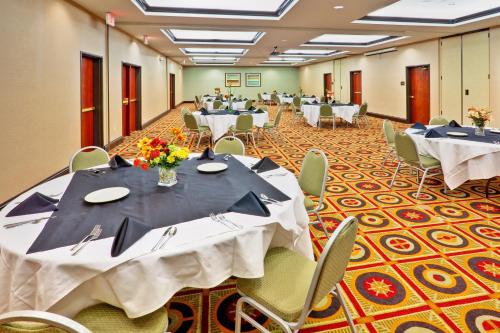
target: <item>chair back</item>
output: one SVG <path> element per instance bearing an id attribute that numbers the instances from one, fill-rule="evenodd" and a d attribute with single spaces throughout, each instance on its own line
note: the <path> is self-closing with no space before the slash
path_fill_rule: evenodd
<path id="1" fill-rule="evenodd" d="M 213 102 L 213 107 L 214 111 L 216 109 L 219 109 L 222 105 L 223 107 L 223 102 L 221 101 L 217 100 Z"/>
<path id="2" fill-rule="evenodd" d="M 434 117 L 429 121 L 429 125 L 448 125 L 449 121 L 446 119 L 442 117 Z"/>
<path id="3" fill-rule="evenodd" d="M 258 101 L 261 102 L 263 101 L 263 98 L 261 93 L 256 94 L 258 95 Z"/>
<path id="4" fill-rule="evenodd" d="M 281 106 L 278 110 L 274 120 L 274 127 L 276 128 L 278 127 L 280 123 L 283 110 L 283 109 Z"/>
<path id="5" fill-rule="evenodd" d="M 184 116 L 186 114 L 190 114 L 190 110 L 188 108 L 184 107 L 181 109 L 181 116 Z"/>
<path id="6" fill-rule="evenodd" d="M 332 108 L 330 105 L 323 104 L 325 105 L 321 105 L 320 110 L 320 117 L 332 117 L 333 113 Z"/>
<path id="7" fill-rule="evenodd" d="M 320 203 L 322 203 L 325 187 L 328 169 L 328 161 L 326 156 L 323 151 L 313 148 L 307 152 L 304 158 L 298 180 L 301 189 L 308 194 L 320 197 Z"/>
<path id="8" fill-rule="evenodd" d="M 294 96 L 293 99 L 293 105 L 297 107 L 298 108 L 300 108 L 301 104 L 301 98 L 297 96 Z"/>
<path id="9" fill-rule="evenodd" d="M 186 114 L 184 114 L 183 119 L 184 119 L 185 127 L 191 130 L 197 131 L 199 127 L 196 119 L 194 115 L 190 113 Z"/>
<path id="10" fill-rule="evenodd" d="M 399 160 L 411 164 L 419 164 L 419 156 L 417 148 L 414 142 L 408 134 L 396 132 L 395 135 L 395 143 L 397 155 Z"/>
<path id="11" fill-rule="evenodd" d="M 325 96 L 321 96 L 320 101 L 321 103 L 325 103 L 326 101 L 326 100 Z"/>
<path id="12" fill-rule="evenodd" d="M 355 217 L 350 216 L 345 219 L 336 229 L 328 241 L 319 259 L 314 273 L 301 317 L 306 316 L 312 307 L 317 306 L 334 288 L 343 278 L 346 269 L 351 256 L 356 237 L 358 227 L 358 223 Z"/>
<path id="13" fill-rule="evenodd" d="M 242 141 L 238 138 L 230 136 L 226 137 L 224 137 L 218 140 L 216 144 L 215 143 L 214 152 L 217 154 L 224 154 L 241 155 L 245 155 L 245 146 Z"/>
<path id="14" fill-rule="evenodd" d="M 93 167 L 107 163 L 110 159 L 109 155 L 103 148 L 95 146 L 88 146 L 80 149 L 71 157 L 69 165 L 69 171 L 74 172 L 85 169 Z"/>
<path id="15" fill-rule="evenodd" d="M 253 127 L 253 116 L 249 114 L 242 114 L 237 116 L 236 123 L 235 127 L 237 131 L 247 131 L 252 129 Z"/>
<path id="16" fill-rule="evenodd" d="M 361 116 L 365 116 L 367 113 L 367 103 L 363 103 L 360 107 L 358 115 L 359 114 Z"/>
<path id="17" fill-rule="evenodd" d="M 200 100 L 198 96 L 196 94 L 195 97 L 195 102 L 196 104 L 200 104 Z"/>
<path id="18" fill-rule="evenodd" d="M 386 119 L 386 120 L 383 121 L 383 129 L 387 144 L 394 144 L 394 140 L 395 134 L 392 122 Z"/>
<path id="19" fill-rule="evenodd" d="M 277 104 L 279 104 L 279 99 L 276 93 L 273 93 L 271 96 L 271 100 Z"/>
<path id="20" fill-rule="evenodd" d="M 0 332 L 9 333 L 24 333 L 28 332 L 37 333 L 35 332 L 44 333 L 91 333 L 91 331 L 79 323 L 66 317 L 56 314 L 47 312 L 30 310 L 24 310 L 20 311 L 14 311 L 5 313 L 0 315 Z"/>
<path id="21" fill-rule="evenodd" d="M 247 100 L 245 104 L 245 109 L 247 110 L 252 106 L 253 102 L 252 100 Z"/>

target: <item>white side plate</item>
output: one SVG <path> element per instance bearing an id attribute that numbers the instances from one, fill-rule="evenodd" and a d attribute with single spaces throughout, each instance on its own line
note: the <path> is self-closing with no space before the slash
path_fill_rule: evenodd
<path id="1" fill-rule="evenodd" d="M 491 129 L 490 132 L 493 133 L 500 134 L 500 129 Z"/>
<path id="2" fill-rule="evenodd" d="M 102 203 L 111 202 L 122 198 L 127 196 L 130 192 L 129 188 L 121 187 L 109 187 L 111 188 L 106 188 L 95 191 L 90 193 L 85 196 L 84 200 L 89 203 Z"/>
<path id="3" fill-rule="evenodd" d="M 449 136 L 463 137 L 467 137 L 468 135 L 467 133 L 459 132 L 447 132 L 445 133 Z"/>
<path id="4" fill-rule="evenodd" d="M 228 167 L 228 165 L 224 163 L 205 163 L 197 166 L 197 170 L 203 173 L 215 173 L 223 171 L 227 169 Z"/>

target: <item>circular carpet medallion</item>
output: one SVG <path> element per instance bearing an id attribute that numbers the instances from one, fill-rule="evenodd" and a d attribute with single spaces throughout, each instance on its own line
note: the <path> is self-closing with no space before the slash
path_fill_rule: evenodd
<path id="1" fill-rule="evenodd" d="M 403 301 L 406 296 L 406 292 L 402 284 L 390 275 L 378 272 L 370 272 L 361 274 L 356 280 L 355 283 L 356 288 L 361 295 L 370 301 L 382 305 L 395 305 Z"/>
<path id="2" fill-rule="evenodd" d="M 418 321 L 409 321 L 399 325 L 395 330 L 394 333 L 444 333 L 446 332 L 437 327 L 429 323 Z"/>
<path id="3" fill-rule="evenodd" d="M 482 224 L 475 224 L 470 227 L 471 232 L 480 237 L 483 238 L 490 240 L 496 241 L 500 241 L 500 228 L 495 226 Z"/>
<path id="4" fill-rule="evenodd" d="M 410 222 L 423 223 L 428 222 L 431 220 L 430 216 L 426 213 L 425 212 L 414 209 L 401 209 L 397 210 L 396 215 L 406 221 Z"/>
<path id="5" fill-rule="evenodd" d="M 451 218 L 466 218 L 470 216 L 470 214 L 465 210 L 461 208 L 448 205 L 440 205 L 434 207 L 435 212 L 443 216 Z"/>
<path id="6" fill-rule="evenodd" d="M 413 272 L 418 281 L 427 287 L 438 292 L 448 294 L 458 294 L 464 292 L 467 286 L 465 281 L 460 274 L 446 267 L 435 264 L 423 264 L 415 267 Z"/>
<path id="7" fill-rule="evenodd" d="M 472 208 L 484 213 L 489 214 L 500 214 L 500 206 L 496 204 L 488 202 L 472 202 L 471 205 Z"/>
<path id="8" fill-rule="evenodd" d="M 412 255 L 417 253 L 421 251 L 421 245 L 413 239 L 409 237 L 402 235 L 393 234 L 389 234 L 381 237 L 380 239 L 380 243 L 383 247 L 392 252 L 399 254 L 408 255 Z"/>
<path id="9" fill-rule="evenodd" d="M 500 331 L 500 312 L 495 310 L 487 309 L 474 309 L 467 312 L 465 317 L 465 321 L 467 326 L 471 333 L 492 333 Z"/>
<path id="10" fill-rule="evenodd" d="M 378 194 L 373 197 L 373 199 L 382 204 L 391 205 L 395 205 L 400 204 L 403 200 L 402 198 L 396 195 L 392 194 L 382 193 L 383 194 Z"/>
<path id="11" fill-rule="evenodd" d="M 371 255 L 371 251 L 368 247 L 361 243 L 356 241 L 353 247 L 353 250 L 350 258 L 350 262 L 361 262 L 365 260 Z"/>
<path id="12" fill-rule="evenodd" d="M 360 213 L 355 216 L 358 220 L 360 224 L 370 227 L 384 227 L 388 225 L 389 224 L 389 220 L 383 215 L 376 213 L 370 212 L 366 212 L 368 213 Z"/>
<path id="13" fill-rule="evenodd" d="M 500 261 L 496 259 L 492 258 L 484 257 L 474 257 L 469 259 L 467 263 L 472 270 L 479 275 L 485 278 L 500 284 Z"/>
<path id="14" fill-rule="evenodd" d="M 367 203 L 363 200 L 355 197 L 343 197 L 345 198 L 341 198 L 337 199 L 337 203 L 345 207 L 350 208 L 360 208 L 365 206 L 366 204 Z"/>
<path id="15" fill-rule="evenodd" d="M 469 242 L 468 240 L 457 232 L 449 230 L 443 229 L 431 229 L 426 232 L 427 237 L 434 242 L 440 245 L 453 248 L 462 248 L 468 246 Z"/>

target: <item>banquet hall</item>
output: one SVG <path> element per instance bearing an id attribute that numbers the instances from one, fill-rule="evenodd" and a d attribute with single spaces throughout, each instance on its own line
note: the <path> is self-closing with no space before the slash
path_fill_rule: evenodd
<path id="1" fill-rule="evenodd" d="M 500 332 L 500 0 L 17 0 L 0 2 L 1 74 L 0 148 L 4 161 L 0 178 L 0 333 L 125 333 L 388 332 Z"/>

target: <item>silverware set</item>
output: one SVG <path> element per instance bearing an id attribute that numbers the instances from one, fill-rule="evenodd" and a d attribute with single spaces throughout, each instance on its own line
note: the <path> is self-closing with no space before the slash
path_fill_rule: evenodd
<path id="1" fill-rule="evenodd" d="M 98 239 L 102 232 L 102 230 L 101 225 L 95 225 L 94 227 L 89 234 L 84 237 L 81 241 L 70 249 L 71 253 L 72 251 L 72 256 L 74 256 L 78 254 L 88 243 L 94 240 Z"/>
<path id="2" fill-rule="evenodd" d="M 165 231 L 153 248 L 152 247 L 151 252 L 161 249 L 165 246 L 169 239 L 170 240 L 177 232 L 177 227 L 173 226 L 169 226 Z"/>
<path id="3" fill-rule="evenodd" d="M 286 173 L 275 173 L 277 174 L 272 174 L 264 176 L 264 178 L 269 179 L 267 178 L 276 177 L 280 177 L 285 176 L 288 174 Z"/>
<path id="4" fill-rule="evenodd" d="M 92 168 L 87 170 L 95 174 L 104 174 L 107 172 L 103 170 Z"/>
<path id="5" fill-rule="evenodd" d="M 239 230 L 243 229 L 243 227 L 235 223 L 222 214 L 218 214 L 210 213 L 210 217 L 213 221 L 221 224 L 232 230 Z"/>
<path id="6" fill-rule="evenodd" d="M 36 224 L 41 222 L 44 220 L 55 218 L 57 216 L 52 216 L 48 217 L 44 217 L 42 218 L 33 219 L 22 221 L 6 224 L 3 227 L 7 229 L 8 229 L 24 225 L 29 224 Z"/>
<path id="7" fill-rule="evenodd" d="M 283 205 L 282 202 L 279 201 L 275 199 L 269 197 L 263 193 L 261 193 L 260 196 L 260 198 L 264 203 L 269 204 L 275 204 L 279 206 L 281 206 Z"/>

